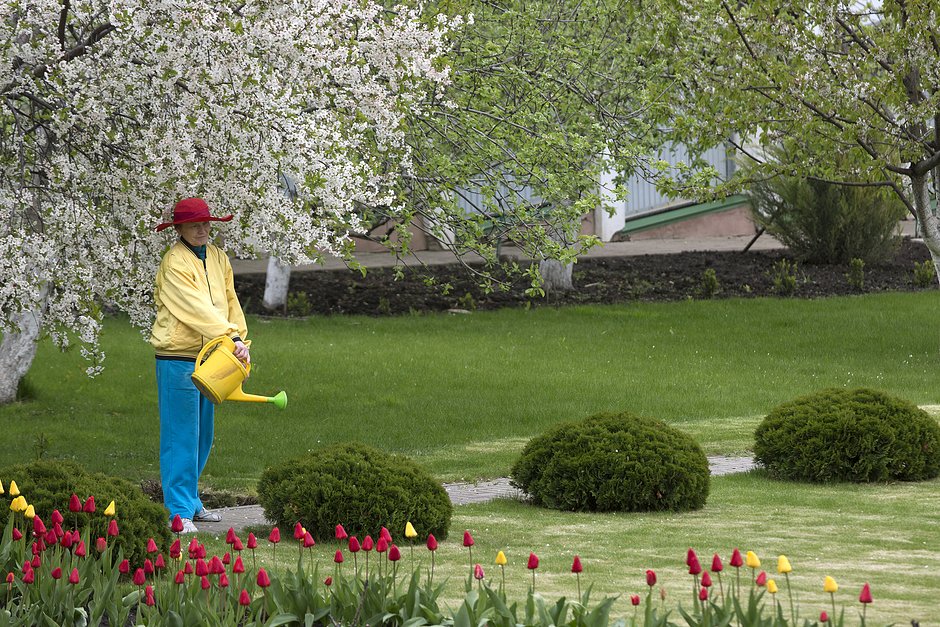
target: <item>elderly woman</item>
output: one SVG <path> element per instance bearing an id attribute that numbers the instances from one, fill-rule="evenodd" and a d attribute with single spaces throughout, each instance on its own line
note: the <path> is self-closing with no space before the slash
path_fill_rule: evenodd
<path id="1" fill-rule="evenodd" d="M 205 201 L 199 198 L 186 198 L 176 203 L 172 221 L 160 224 L 157 232 L 173 225 L 180 237 L 164 255 L 157 274 L 154 295 L 157 313 L 150 340 L 156 352 L 156 374 L 160 420 L 160 467 L 165 506 L 169 511 L 171 521 L 178 515 L 182 521 L 182 533 L 197 532 L 194 521 L 219 522 L 221 517 L 203 506 L 198 490 L 198 481 L 206 464 L 213 441 L 214 421 L 214 405 L 194 387 L 191 379 L 197 355 L 206 342 L 220 336 L 229 336 L 235 343 L 235 356 L 247 364 L 250 360 L 246 321 L 234 289 L 233 272 L 228 258 L 222 250 L 209 243 L 210 221 L 231 221 L 232 215 L 213 217 Z"/>

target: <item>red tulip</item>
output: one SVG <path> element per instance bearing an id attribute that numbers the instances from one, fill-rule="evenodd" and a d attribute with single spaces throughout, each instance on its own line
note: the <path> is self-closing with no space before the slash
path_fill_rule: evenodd
<path id="1" fill-rule="evenodd" d="M 743 558 L 738 548 L 735 548 L 730 559 L 730 565 L 736 568 L 740 568 L 744 563 Z"/>
<path id="2" fill-rule="evenodd" d="M 694 576 L 699 574 L 703 571 L 696 555 L 693 552 L 691 555 L 691 559 L 688 564 L 689 566 L 689 574 Z"/>
<path id="3" fill-rule="evenodd" d="M 723 571 L 723 565 L 720 557 L 716 552 L 713 557 L 711 568 L 711 572 L 719 572 Z"/>
<path id="4" fill-rule="evenodd" d="M 158 552 L 158 548 L 154 539 L 150 537 L 147 543 L 146 549 L 147 553 L 154 553 Z"/>
<path id="5" fill-rule="evenodd" d="M 333 580 L 331 576 L 329 576 L 324 580 L 324 584 L 329 587 L 330 586 L 332 585 L 333 581 Z"/>
<path id="6" fill-rule="evenodd" d="M 142 568 L 137 568 L 135 571 L 132 579 L 134 584 L 138 586 L 142 586 L 145 583 L 146 579 L 144 571 Z"/>
<path id="7" fill-rule="evenodd" d="M 56 567 L 56 568 L 52 570 L 50 574 L 51 574 L 52 578 L 56 580 L 60 579 L 62 575 L 62 570 L 60 567 Z"/>
<path id="8" fill-rule="evenodd" d="M 156 559 L 155 564 L 156 569 L 161 570 L 165 568 L 166 566 L 164 558 L 162 554 L 163 553 L 159 554 L 158 555 Z"/>
<path id="9" fill-rule="evenodd" d="M 70 498 L 69 503 L 69 511 L 75 513 L 82 511 L 82 505 L 80 500 L 78 496 L 73 493 Z"/>
<path id="10" fill-rule="evenodd" d="M 307 531 L 305 531 L 303 542 L 303 548 L 310 548 L 314 546 L 315 542 L 311 534 Z"/>
<path id="11" fill-rule="evenodd" d="M 257 547 L 257 540 L 254 534 L 250 532 L 248 536 L 247 543 L 247 549 L 252 550 Z"/>
<path id="12" fill-rule="evenodd" d="M 338 540 L 343 540 L 348 537 L 346 532 L 342 524 L 337 524 L 335 528 L 335 538 Z"/>
<path id="13" fill-rule="evenodd" d="M 171 530 L 175 533 L 179 533 L 183 531 L 183 525 L 181 517 L 178 514 L 173 517 L 171 524 Z"/>
<path id="14" fill-rule="evenodd" d="M 18 541 L 22 539 L 23 535 L 19 530 L 18 528 L 14 527 L 12 531 L 12 540 L 14 541 Z"/>
<path id="15" fill-rule="evenodd" d="M 530 570 L 534 570 L 538 568 L 539 564 L 539 558 L 533 553 L 531 551 L 528 559 L 527 568 Z"/>
<path id="16" fill-rule="evenodd" d="M 635 594 L 630 596 L 630 600 L 632 605 L 635 606 L 639 606 L 640 604 L 640 596 Z"/>
<path id="17" fill-rule="evenodd" d="M 478 562 L 474 567 L 474 578 L 478 580 L 484 579 L 484 571 L 481 565 Z"/>
<path id="18" fill-rule="evenodd" d="M 872 594 L 871 593 L 869 584 L 865 583 L 862 588 L 859 598 L 859 602 L 863 604 L 868 604 L 873 602 Z"/>
<path id="19" fill-rule="evenodd" d="M 226 535 L 226 543 L 230 545 L 234 544 L 237 538 L 237 535 L 233 527 L 230 527 Z"/>
<path id="20" fill-rule="evenodd" d="M 234 541 L 232 544 L 232 549 L 237 552 L 242 552 L 240 551 L 244 550 L 244 546 L 241 540 L 236 536 Z"/>
<path id="21" fill-rule="evenodd" d="M 155 605 L 154 591 L 152 586 L 148 585 L 145 589 L 145 604 L 151 607 Z"/>
<path id="22" fill-rule="evenodd" d="M 384 537 L 379 537 L 379 538 L 375 546 L 377 553 L 384 553 L 388 548 L 388 543 Z"/>
<path id="23" fill-rule="evenodd" d="M 109 522 L 107 531 L 107 535 L 111 537 L 115 537 L 119 535 L 119 530 L 117 520 L 112 518 Z"/>
<path id="24" fill-rule="evenodd" d="M 379 537 L 385 539 L 387 544 L 392 544 L 392 537 L 390 533 L 387 528 L 383 526 L 380 531 Z"/>
<path id="25" fill-rule="evenodd" d="M 225 572 L 225 568 L 221 560 L 217 556 L 213 556 L 210 561 L 208 565 L 210 575 L 211 574 L 221 574 Z"/>
<path id="26" fill-rule="evenodd" d="M 343 554 L 341 550 L 337 550 L 335 553 L 334 558 L 334 562 L 338 564 L 343 563 L 344 559 Z"/>
<path id="27" fill-rule="evenodd" d="M 652 570 L 647 569 L 646 572 L 646 584 L 651 588 L 657 584 L 657 578 L 656 573 Z"/>
<path id="28" fill-rule="evenodd" d="M 219 581 L 219 586 L 222 588 L 227 588 L 229 585 L 229 581 L 227 576 L 225 572 L 224 571 L 220 574 Z"/>
<path id="29" fill-rule="evenodd" d="M 74 542 L 73 538 L 73 534 L 69 531 L 64 534 L 60 542 L 60 544 L 63 548 L 70 549 Z"/>
<path id="30" fill-rule="evenodd" d="M 465 531 L 463 537 L 463 547 L 472 547 L 475 543 L 473 538 L 469 531 Z"/>
<path id="31" fill-rule="evenodd" d="M 94 498 L 93 496 L 89 496 L 82 508 L 82 511 L 86 513 L 94 513 L 96 510 Z"/>
<path id="32" fill-rule="evenodd" d="M 231 562 L 231 557 L 229 552 L 226 552 L 221 559 L 222 564 L 226 565 L 226 566 L 230 564 Z"/>
<path id="33" fill-rule="evenodd" d="M 202 576 L 201 579 L 200 583 L 202 591 L 203 590 L 208 590 L 211 586 L 211 584 L 207 576 Z"/>
<path id="34" fill-rule="evenodd" d="M 179 585 L 183 584 L 185 581 L 185 573 L 183 570 L 179 570 L 174 579 L 174 582 Z"/>
<path id="35" fill-rule="evenodd" d="M 47 530 L 40 516 L 35 515 L 33 519 L 33 525 L 34 529 L 33 531 L 35 536 L 41 536 L 45 534 Z"/>
<path id="36" fill-rule="evenodd" d="M 270 533 L 268 538 L 269 542 L 276 544 L 280 542 L 280 532 L 278 527 L 274 527 Z"/>
<path id="37" fill-rule="evenodd" d="M 154 567 L 152 561 L 147 557 L 144 562 L 143 568 L 145 575 L 152 575 L 154 572 Z"/>
<path id="38" fill-rule="evenodd" d="M 371 536 L 367 535 L 362 542 L 361 546 L 363 550 L 367 552 L 372 550 L 374 545 L 373 541 Z"/>
<path id="39" fill-rule="evenodd" d="M 388 557 L 389 561 L 395 562 L 401 559 L 401 554 L 399 548 L 393 543 L 389 548 Z"/>
<path id="40" fill-rule="evenodd" d="M 54 509 L 51 515 L 51 521 L 53 524 L 57 524 L 61 525 L 64 521 L 64 519 L 58 509 Z"/>
<path id="41" fill-rule="evenodd" d="M 437 550 L 438 546 L 438 542 L 433 534 L 429 534 L 426 545 L 428 549 L 433 552 Z"/>
<path id="42" fill-rule="evenodd" d="M 707 571 L 702 573 L 701 582 L 701 586 L 706 588 L 712 586 L 712 581 L 710 576 Z"/>
<path id="43" fill-rule="evenodd" d="M 65 533 L 60 523 L 54 523 L 52 530 L 54 534 L 56 539 L 62 538 Z"/>
<path id="44" fill-rule="evenodd" d="M 171 559 L 179 559 L 181 556 L 181 545 L 179 539 L 176 539 L 172 544 L 170 548 L 169 553 Z"/>
<path id="45" fill-rule="evenodd" d="M 755 582 L 757 586 L 763 587 L 766 583 L 767 579 L 767 575 L 765 571 L 761 571 L 758 575 Z"/>
<path id="46" fill-rule="evenodd" d="M 269 577 L 264 568 L 259 568 L 257 576 L 257 584 L 259 587 L 266 588 L 270 586 L 271 582 Z"/>
<path id="47" fill-rule="evenodd" d="M 41 560 L 38 554 L 33 556 L 31 563 L 31 567 L 35 569 L 36 569 L 40 568 L 41 564 Z"/>
<path id="48" fill-rule="evenodd" d="M 246 590 L 244 589 L 240 592 L 239 601 L 240 606 L 247 606 L 251 604 L 251 599 Z"/>
<path id="49" fill-rule="evenodd" d="M 708 588 L 704 587 L 700 589 L 699 594 L 699 599 L 703 602 L 707 600 L 709 595 Z"/>
<path id="50" fill-rule="evenodd" d="M 194 573 L 192 562 L 187 561 L 184 566 L 183 571 L 186 575 L 189 575 Z"/>
<path id="51" fill-rule="evenodd" d="M 694 561 L 699 561 L 693 548 L 689 548 L 687 552 L 687 556 L 686 561 L 687 566 L 691 566 Z"/>
<path id="52" fill-rule="evenodd" d="M 361 547 L 359 542 L 355 535 L 349 538 L 348 548 L 349 552 L 354 553 L 354 554 L 359 552 Z"/>
<path id="53" fill-rule="evenodd" d="M 46 544 L 50 546 L 54 545 L 58 540 L 61 537 L 64 537 L 64 533 L 60 536 L 55 533 L 54 529 L 49 529 L 42 537 Z"/>
<path id="54" fill-rule="evenodd" d="M 197 559 L 195 566 L 195 572 L 196 576 L 202 577 L 208 575 L 209 571 L 208 566 L 204 559 L 199 558 L 201 559 Z"/>
<path id="55" fill-rule="evenodd" d="M 195 556 L 199 559 L 204 559 L 207 554 L 207 550 L 205 546 L 200 543 L 196 548 Z"/>
<path id="56" fill-rule="evenodd" d="M 35 575 L 34 570 L 30 567 L 23 575 L 23 582 L 27 584 L 32 584 L 35 579 Z"/>
<path id="57" fill-rule="evenodd" d="M 239 574 L 245 572 L 245 568 L 242 561 L 241 557 L 237 556 L 233 565 L 233 573 Z"/>
<path id="58" fill-rule="evenodd" d="M 820 624 L 821 623 L 828 623 L 829 618 L 827 612 L 825 611 L 821 611 L 819 619 Z"/>
<path id="59" fill-rule="evenodd" d="M 582 562 L 577 554 L 574 558 L 571 570 L 572 573 L 579 573 L 583 572 Z"/>
<path id="60" fill-rule="evenodd" d="M 69 576 L 68 580 L 70 584 L 74 585 L 79 583 L 79 573 L 77 568 L 73 568 Z M 93 497 L 88 497 L 91 498 Z"/>
<path id="61" fill-rule="evenodd" d="M 8 584 L 12 584 L 14 580 L 14 575 L 12 572 L 8 572 L 6 578 L 6 583 Z"/>
<path id="62" fill-rule="evenodd" d="M 130 567 L 129 562 L 126 558 L 119 563 L 118 569 L 121 574 L 128 574 L 130 571 Z"/>
<path id="63" fill-rule="evenodd" d="M 294 539 L 298 540 L 302 540 L 305 531 L 303 526 L 299 521 L 295 525 L 293 535 Z"/>

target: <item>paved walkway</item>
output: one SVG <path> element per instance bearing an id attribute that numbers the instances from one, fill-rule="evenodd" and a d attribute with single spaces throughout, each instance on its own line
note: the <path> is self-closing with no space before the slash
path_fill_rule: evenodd
<path id="1" fill-rule="evenodd" d="M 508 477 L 474 483 L 463 482 L 443 484 L 454 505 L 460 505 L 487 502 L 498 498 L 525 499 L 525 493 L 511 486 Z M 223 508 L 214 510 L 222 515 L 222 523 L 197 523 L 200 532 L 223 534 L 231 527 L 239 531 L 249 526 L 266 525 L 270 524 L 265 518 L 261 506 L 256 505 Z M 753 469 L 755 465 L 750 457 L 724 457 L 716 456 L 708 458 L 712 477 L 743 472 Z"/>

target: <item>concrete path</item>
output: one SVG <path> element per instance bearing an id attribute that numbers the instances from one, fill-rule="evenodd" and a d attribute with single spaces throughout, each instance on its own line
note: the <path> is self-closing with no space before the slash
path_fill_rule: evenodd
<path id="1" fill-rule="evenodd" d="M 486 502 L 499 498 L 524 499 L 526 494 L 511 486 L 509 478 L 500 478 L 495 480 L 472 483 L 463 482 L 443 484 L 454 505 L 460 505 Z M 222 523 L 196 523 L 200 533 L 223 534 L 231 527 L 238 532 L 249 526 L 266 525 L 271 524 L 264 518 L 263 509 L 257 505 L 215 509 L 222 517 Z M 751 458 L 743 457 L 724 457 L 717 456 L 708 458 L 712 477 L 743 472 L 753 469 L 755 465 Z"/>

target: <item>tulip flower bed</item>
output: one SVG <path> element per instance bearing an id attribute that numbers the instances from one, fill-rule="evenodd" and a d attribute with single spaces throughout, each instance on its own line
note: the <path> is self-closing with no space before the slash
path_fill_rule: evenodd
<path id="1" fill-rule="evenodd" d="M 143 564 L 130 564 L 113 544 L 119 533 L 119 507 L 112 503 L 99 516 L 110 516 L 107 537 L 91 538 L 87 518 L 84 529 L 72 529 L 56 509 L 48 517 L 49 527 L 21 494 L 13 481 L 6 494 L 10 513 L 0 541 L 0 559 L 5 577 L 0 614 L 0 625 L 177 624 L 223 625 L 346 624 L 490 624 L 497 625 L 538 624 L 605 625 L 616 618 L 629 625 L 815 625 L 866 624 L 874 595 L 868 582 L 847 595 L 830 574 L 817 583 L 817 590 L 801 590 L 790 584 L 796 568 L 784 554 L 764 564 L 755 552 L 731 548 L 703 559 L 691 548 L 685 552 L 682 580 L 664 583 L 652 567 L 624 585 L 636 591 L 629 594 L 627 616 L 612 617 L 615 596 L 592 600 L 590 564 L 575 554 L 562 574 L 568 578 L 572 594 L 551 601 L 539 592 L 545 566 L 536 552 L 530 550 L 523 569 L 516 559 L 511 566 L 504 550 L 482 555 L 472 532 L 467 529 L 448 554 L 463 574 L 444 582 L 437 566 L 441 546 L 432 534 L 424 537 L 409 522 L 397 540 L 387 528 L 361 538 L 348 536 L 340 523 L 321 547 L 299 523 L 289 532 L 274 527 L 261 539 L 251 532 L 243 537 L 230 528 L 219 554 L 212 554 L 197 536 L 181 537 L 182 524 L 177 517 L 172 523 L 177 535 L 168 547 L 149 540 Z M 526 592 L 517 599 L 510 597 L 506 580 L 525 581 Z M 447 603 L 444 591 L 447 586 L 463 589 L 454 603 Z"/>

